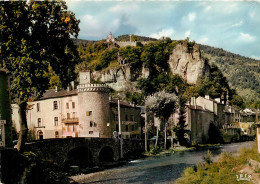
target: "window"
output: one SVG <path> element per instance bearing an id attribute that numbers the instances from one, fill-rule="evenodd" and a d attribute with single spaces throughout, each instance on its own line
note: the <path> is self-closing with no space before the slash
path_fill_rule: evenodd
<path id="1" fill-rule="evenodd" d="M 91 116 L 92 115 L 92 111 L 86 111 L 86 116 Z"/>
<path id="2" fill-rule="evenodd" d="M 54 117 L 54 125 L 57 126 L 58 126 L 58 117 Z"/>
<path id="3" fill-rule="evenodd" d="M 97 125 L 94 121 L 94 127 L 97 127 Z"/>
<path id="4" fill-rule="evenodd" d="M 134 131 L 134 125 L 132 125 L 132 131 Z"/>
<path id="5" fill-rule="evenodd" d="M 69 109 L 69 103 L 66 103 L 66 108 Z"/>
<path id="6" fill-rule="evenodd" d="M 55 138 L 59 138 L 59 132 L 57 130 L 55 133 Z"/>
<path id="7" fill-rule="evenodd" d="M 134 121 L 134 115 L 130 115 L 130 121 Z"/>
<path id="8" fill-rule="evenodd" d="M 126 113 L 125 117 L 125 121 L 128 121 L 128 117 Z"/>
<path id="9" fill-rule="evenodd" d="M 128 131 L 128 125 L 125 125 L 125 130 Z"/>
<path id="10" fill-rule="evenodd" d="M 67 113 L 67 119 L 70 119 L 70 113 Z"/>
<path id="11" fill-rule="evenodd" d="M 113 120 L 118 121 L 118 115 L 116 113 L 115 118 L 115 119 Z"/>
<path id="12" fill-rule="evenodd" d="M 40 110 L 40 103 L 37 103 L 37 112 L 41 111 Z"/>
<path id="13" fill-rule="evenodd" d="M 42 123 L 41 118 L 38 118 L 38 127 L 41 127 L 42 125 Z"/>
<path id="14" fill-rule="evenodd" d="M 72 108 L 75 108 L 75 102 L 72 102 Z"/>
<path id="15" fill-rule="evenodd" d="M 119 131 L 119 126 L 120 125 L 116 124 L 116 131 Z"/>
<path id="16" fill-rule="evenodd" d="M 55 101 L 53 103 L 53 108 L 54 110 L 58 109 L 58 103 L 59 102 Z"/>
<path id="17" fill-rule="evenodd" d="M 72 118 L 76 118 L 76 112 L 73 112 L 72 114 Z"/>
<path id="18" fill-rule="evenodd" d="M 93 122 L 91 120 L 90 122 L 90 127 L 94 126 L 93 125 Z"/>
<path id="19" fill-rule="evenodd" d="M 89 131 L 89 134 L 93 134 L 93 131 Z"/>

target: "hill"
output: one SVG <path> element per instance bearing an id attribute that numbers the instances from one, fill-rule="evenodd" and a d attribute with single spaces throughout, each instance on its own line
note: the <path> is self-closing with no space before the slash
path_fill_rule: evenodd
<path id="1" fill-rule="evenodd" d="M 236 89 L 239 95 L 240 95 L 250 103 L 250 102 L 260 98 L 260 60 L 257 60 L 229 52 L 219 48 L 215 48 L 210 46 L 204 45 L 200 45 L 201 52 L 203 57 L 209 59 L 209 63 L 217 65 L 227 79 L 230 86 Z"/>

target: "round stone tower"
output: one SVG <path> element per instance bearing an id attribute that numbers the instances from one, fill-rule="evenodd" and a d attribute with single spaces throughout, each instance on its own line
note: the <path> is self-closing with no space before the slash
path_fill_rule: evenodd
<path id="1" fill-rule="evenodd" d="M 78 104 L 79 110 L 78 108 L 79 126 L 79 137 L 94 137 L 107 138 L 111 137 L 110 132 L 109 122 L 110 118 L 110 114 L 109 108 L 110 110 L 109 97 L 109 89 L 106 85 L 100 84 L 91 84 L 91 76 L 90 71 L 81 71 L 79 74 L 79 78 L 80 82 L 77 88 L 78 90 Z"/>
<path id="2" fill-rule="evenodd" d="M 0 146 L 10 145 L 12 144 L 11 127 L 12 129 L 11 112 L 11 108 L 9 92 L 9 77 L 6 70 L 0 68 L 0 130 Z"/>

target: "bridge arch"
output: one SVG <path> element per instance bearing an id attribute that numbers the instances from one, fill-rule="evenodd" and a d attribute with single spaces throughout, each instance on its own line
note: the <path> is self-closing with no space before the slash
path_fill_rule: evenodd
<path id="1" fill-rule="evenodd" d="M 98 158 L 100 163 L 105 162 L 111 162 L 115 161 L 115 154 L 113 148 L 109 146 L 106 146 L 102 148 L 99 153 L 99 157 Z"/>
<path id="2" fill-rule="evenodd" d="M 69 165 L 76 165 L 82 167 L 88 167 L 93 165 L 93 156 L 91 150 L 86 146 L 78 146 L 68 151 L 67 156 L 66 164 L 67 163 Z"/>

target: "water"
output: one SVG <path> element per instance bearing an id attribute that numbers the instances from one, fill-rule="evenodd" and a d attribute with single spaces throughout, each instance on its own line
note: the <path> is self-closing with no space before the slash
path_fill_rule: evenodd
<path id="1" fill-rule="evenodd" d="M 180 177 L 186 167 L 192 166 L 199 162 L 203 162 L 202 157 L 206 155 L 207 149 L 181 152 L 177 152 L 173 154 L 168 156 L 152 157 L 131 161 L 127 164 L 123 166 L 116 168 L 90 174 L 71 177 L 74 179 L 76 178 L 76 181 L 80 183 L 110 184 L 121 183 L 133 183 L 137 184 L 150 183 L 172 183 Z M 215 162 L 222 151 L 231 152 L 236 152 L 243 147 L 251 147 L 253 142 L 244 142 L 240 143 L 234 143 L 220 146 L 211 150 L 214 162 Z"/>

